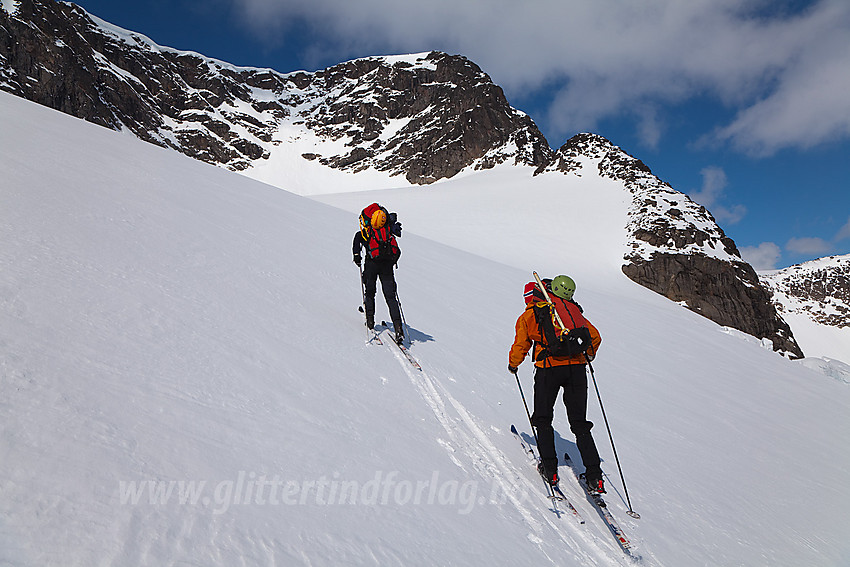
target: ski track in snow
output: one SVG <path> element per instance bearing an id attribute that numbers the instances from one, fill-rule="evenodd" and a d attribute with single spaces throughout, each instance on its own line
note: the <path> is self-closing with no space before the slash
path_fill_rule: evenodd
<path id="1" fill-rule="evenodd" d="M 573 560 L 585 565 L 594 566 L 603 564 L 620 565 L 633 565 L 616 545 L 605 545 L 599 536 L 588 531 L 591 524 L 579 525 L 564 504 L 561 509 L 542 494 L 542 485 L 518 473 L 515 464 L 494 445 L 490 438 L 478 425 L 471 414 L 448 390 L 441 381 L 426 371 L 412 368 L 406 357 L 389 343 L 390 337 L 386 336 L 382 339 L 449 437 L 449 441 L 437 440 L 447 451 L 451 460 L 463 470 L 467 470 L 456 454 L 459 450 L 471 461 L 473 469 L 482 476 L 496 482 L 505 496 L 521 515 L 531 531 L 527 538 L 555 565 L 563 565 L 563 553 L 568 549 L 574 553 Z M 554 534 L 566 547 L 556 558 L 550 554 L 551 548 L 545 544 Z M 575 506 L 577 495 L 564 490 L 567 496 Z M 608 528 L 603 524 L 602 528 L 607 534 Z"/>

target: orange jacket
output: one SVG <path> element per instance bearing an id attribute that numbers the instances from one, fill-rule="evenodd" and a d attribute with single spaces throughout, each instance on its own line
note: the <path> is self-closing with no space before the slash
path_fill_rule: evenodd
<path id="1" fill-rule="evenodd" d="M 586 364 L 584 353 L 570 357 L 557 357 L 551 356 L 538 361 L 536 359 L 538 354 L 543 348 L 545 341 L 536 320 L 533 309 L 535 305 L 540 306 L 546 306 L 545 302 L 532 303 L 527 304 L 525 311 L 521 314 L 516 323 L 516 333 L 514 342 L 510 350 L 509 359 L 509 366 L 517 367 L 521 364 L 534 343 L 535 347 L 533 358 L 535 366 L 541 367 L 577 364 Z M 585 320 L 591 335 L 591 346 L 587 352 L 588 356 L 594 357 L 602 341 L 599 332 L 589 321 Z"/>

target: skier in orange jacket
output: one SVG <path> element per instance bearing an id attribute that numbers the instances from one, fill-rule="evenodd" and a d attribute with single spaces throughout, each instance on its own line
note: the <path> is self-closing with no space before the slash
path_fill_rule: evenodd
<path id="1" fill-rule="evenodd" d="M 552 304 L 547 303 L 536 285 L 526 295 L 527 306 L 516 322 L 516 335 L 509 354 L 508 370 L 514 374 L 532 347 L 535 368 L 534 383 L 534 407 L 531 422 L 537 433 L 538 449 L 541 457 L 540 472 L 550 484 L 555 485 L 559 479 L 557 474 L 558 460 L 555 448 L 553 427 L 554 407 L 561 388 L 569 422 L 585 467 L 585 478 L 589 488 L 596 492 L 604 492 L 600 458 L 590 430 L 594 424 L 586 419 L 588 383 L 585 364 L 595 357 L 601 342 L 601 337 L 597 329 L 585 318 L 579 305 L 572 300 L 576 285 L 570 277 L 561 275 L 548 282 L 544 280 Z M 553 309 L 561 316 L 556 319 Z M 560 328 L 559 319 L 565 328 Z"/>

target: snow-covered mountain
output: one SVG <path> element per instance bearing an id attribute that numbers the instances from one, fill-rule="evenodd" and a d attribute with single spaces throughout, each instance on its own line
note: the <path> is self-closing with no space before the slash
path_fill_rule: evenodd
<path id="1" fill-rule="evenodd" d="M 376 57 L 347 62 L 315 73 L 300 72 L 281 74 L 269 69 L 241 68 L 194 53 L 161 47 L 146 37 L 106 23 L 73 4 L 51 0 L 22 0 L 8 17 L 0 13 L 0 49 L 3 59 L 2 89 L 113 129 L 127 130 L 142 139 L 233 170 L 275 168 L 291 154 L 344 171 L 376 170 L 420 184 L 451 176 L 466 167 L 485 168 L 507 160 L 536 166 L 548 161 L 552 152 L 531 119 L 508 104 L 502 91 L 475 65 L 463 57 L 434 52 L 401 57 Z"/>
<path id="2" fill-rule="evenodd" d="M 730 326 L 759 338 L 770 340 L 775 350 L 797 357 L 803 356 L 790 328 L 771 303 L 769 294 L 760 284 L 755 270 L 742 259 L 733 240 L 727 237 L 709 211 L 655 176 L 645 164 L 598 135 L 587 134 L 575 136 L 559 149 L 555 169 L 578 175 L 595 175 L 620 182 L 627 192 L 628 210 L 625 232 L 627 250 L 623 258 L 623 272 L 634 281 L 655 291 L 722 325 Z"/>
<path id="3" fill-rule="evenodd" d="M 632 565 L 563 466 L 563 488 L 586 522 L 553 512 L 527 456 L 508 430 L 512 422 L 530 438 L 516 381 L 505 369 L 515 319 L 523 309 L 522 291 L 533 267 L 550 276 L 567 269 L 578 282 L 577 298 L 604 338 L 594 369 L 638 520 L 627 517 L 624 491 L 593 394 L 589 413 L 608 477 L 609 507 L 634 545 L 633 554 L 645 566 L 842 566 L 848 562 L 850 437 L 850 391 L 846 384 L 764 349 L 760 342 L 701 317 L 622 277 L 622 227 L 631 205 L 615 178 L 547 175 L 507 166 L 461 175 L 428 188 L 328 195 L 328 200 L 373 196 L 404 212 L 403 255 L 398 268 L 399 290 L 422 372 L 412 370 L 391 348 L 365 345 L 357 271 L 349 256 L 356 215 L 248 179 L 0 92 L 0 393 L 0 565 L 95 565 Z M 562 411 L 556 417 L 559 450 L 579 458 Z M 535 213 L 539 222 L 523 224 L 532 248 L 516 239 L 516 219 Z M 526 396 L 532 393 L 528 361 L 519 370 Z"/>
<path id="4" fill-rule="evenodd" d="M 604 138 L 591 134 L 576 135 L 555 153 L 529 117 L 509 106 L 500 87 L 467 58 L 436 52 L 416 55 L 359 59 L 316 72 L 278 73 L 272 70 L 237 67 L 193 53 L 158 46 L 147 38 L 95 18 L 74 4 L 49 0 L 16 0 L 0 11 L 0 89 L 111 128 L 130 132 L 139 138 L 301 194 L 417 186 L 505 164 L 546 176 L 566 176 L 566 183 L 598 177 L 619 180 L 628 210 L 621 226 L 611 226 L 626 248 L 618 252 L 624 272 L 633 280 L 717 322 L 769 341 L 775 350 L 797 358 L 803 355 L 787 323 L 779 316 L 752 268 L 741 259 L 735 246 L 706 210 L 653 175 L 647 166 Z"/>
<path id="5" fill-rule="evenodd" d="M 838 373 L 850 383 L 850 255 L 823 258 L 780 270 L 762 272 L 758 275 L 764 286 L 772 292 L 773 299 L 782 316 L 790 323 L 801 346 L 809 357 L 823 358 L 834 366 L 833 372 Z M 844 365 L 839 364 L 833 359 L 839 359 Z"/>

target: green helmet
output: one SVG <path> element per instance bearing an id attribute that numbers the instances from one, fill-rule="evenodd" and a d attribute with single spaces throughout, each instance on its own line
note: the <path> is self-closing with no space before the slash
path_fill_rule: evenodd
<path id="1" fill-rule="evenodd" d="M 576 288 L 575 282 L 569 277 L 565 275 L 559 275 L 552 280 L 551 285 L 551 292 L 556 296 L 568 301 L 571 301 Z"/>

